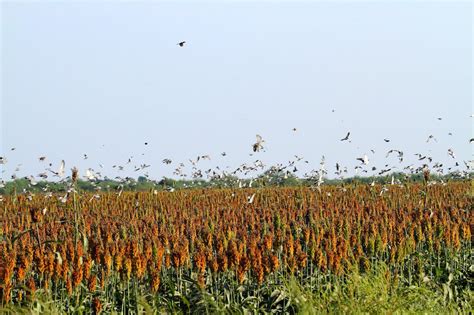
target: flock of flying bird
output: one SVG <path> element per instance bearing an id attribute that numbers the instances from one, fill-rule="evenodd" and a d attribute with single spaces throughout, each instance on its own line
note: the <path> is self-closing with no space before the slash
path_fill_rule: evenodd
<path id="1" fill-rule="evenodd" d="M 199 155 L 194 159 L 189 159 L 188 163 L 180 162 L 175 165 L 173 174 L 181 178 L 195 180 L 197 184 L 204 179 L 212 180 L 217 179 L 224 179 L 230 176 L 238 181 L 234 185 L 240 188 L 251 187 L 255 179 L 241 180 L 239 176 L 255 178 L 263 173 L 271 182 L 273 174 L 280 174 L 283 178 L 294 177 L 299 172 L 298 168 L 301 163 L 309 164 L 309 161 L 295 154 L 293 159 L 284 164 L 278 164 L 267 167 L 262 160 L 258 159 L 250 163 L 244 163 L 232 170 L 228 165 L 224 170 L 219 167 L 203 169 L 199 168 L 201 161 L 211 161 L 211 155 Z M 394 171 L 402 171 L 406 174 L 412 174 L 421 173 L 427 170 L 434 171 L 438 174 L 444 174 L 444 164 L 440 162 L 433 163 L 433 158 L 419 153 L 414 154 L 420 163 L 417 167 L 413 164 L 402 167 L 387 164 L 379 170 L 376 166 L 369 167 L 370 162 L 367 154 L 354 159 L 361 163 L 354 167 L 355 173 L 361 172 L 366 173 L 373 171 L 372 175 L 384 175 Z M 48 164 L 43 171 L 36 176 L 31 175 L 23 177 L 29 181 L 29 186 L 35 186 L 39 180 L 45 180 L 50 176 L 65 182 L 70 182 L 71 177 L 66 175 L 66 161 L 61 160 L 57 169 L 53 169 L 53 163 L 46 163 L 46 156 L 40 156 L 37 161 Z M 319 169 L 309 171 L 304 173 L 303 177 L 313 182 L 315 187 L 319 189 L 328 173 L 324 155 L 321 160 Z M 88 167 L 83 174 L 83 178 L 89 181 L 100 190 L 96 183 L 101 180 L 110 179 L 106 176 L 102 176 L 101 172 Z M 256 134 L 256 141 L 251 145 L 252 151 L 248 154 L 251 156 L 265 150 L 265 141 L 262 136 Z M 464 161 L 465 171 L 455 171 L 456 175 L 460 177 L 469 177 L 474 167 L 473 161 Z M 391 149 L 386 153 L 385 158 L 396 157 L 400 165 L 404 160 L 404 152 L 397 149 Z M 344 167 L 337 161 L 334 173 L 340 179 L 349 174 L 348 167 Z M 122 183 L 119 194 L 121 194 L 124 184 L 132 184 L 136 181 L 130 177 L 117 176 L 113 179 Z M 454 160 L 454 166 L 448 167 L 448 172 L 452 173 L 455 167 L 460 167 L 453 150 L 450 147 L 447 151 L 447 155 Z M 111 167 L 123 172 L 135 157 L 131 156 L 123 165 L 114 165 Z M 140 164 L 132 167 L 134 172 L 143 171 L 152 165 Z M 168 157 L 162 160 L 163 165 L 172 165 L 173 161 Z M 340 141 L 350 141 L 351 131 L 347 133 Z M 20 164 L 15 169 L 11 179 L 17 179 L 16 172 L 20 171 Z M 0 165 L 8 163 L 6 157 L 0 157 Z M 433 135 L 429 135 L 426 142 L 437 141 Z M 70 190 L 66 195 L 58 198 L 66 203 Z M 46 186 L 44 190 L 48 196 L 52 196 Z M 186 166 L 191 166 L 191 173 L 186 172 Z M 399 180 L 395 181 L 392 176 L 392 184 L 400 184 Z M 4 187 L 5 183 L 2 179 L 0 183 L 0 188 Z M 390 139 L 384 137 L 383 142 L 389 143 Z M 82 158 L 86 160 L 90 157 L 85 153 Z M 222 157 L 228 156 L 226 152 L 221 152 Z M 254 194 L 247 201 L 253 202 Z M 144 173 L 145 178 L 149 178 L 148 173 Z M 385 185 L 381 192 L 387 191 Z M 92 198 L 101 198 L 98 194 Z M 103 168 L 103 164 L 99 164 L 99 168 Z M 173 187 L 168 189 L 173 192 Z M 293 132 L 298 131 L 294 127 Z M 376 152 L 371 149 L 372 154 Z M 16 147 L 10 150 L 15 151 Z M 470 144 L 474 141 L 470 139 Z M 146 147 L 149 142 L 145 142 Z"/>
<path id="2" fill-rule="evenodd" d="M 194 180 L 201 180 L 205 178 L 210 180 L 227 178 L 229 176 L 258 176 L 258 172 L 264 173 L 271 180 L 271 174 L 283 174 L 284 178 L 296 175 L 300 163 L 309 164 L 309 161 L 297 155 L 292 160 L 285 164 L 278 164 L 267 167 L 260 158 L 250 163 L 244 163 L 232 170 L 228 165 L 224 170 L 219 167 L 203 169 L 198 167 L 203 160 L 211 160 L 210 155 L 200 155 L 193 159 L 188 160 L 191 171 L 189 175 L 186 171 L 186 163 L 182 162 L 178 163 L 174 166 L 173 174 L 181 178 L 190 178 Z M 360 164 L 355 166 L 355 174 L 359 172 L 368 173 L 372 171 L 372 175 L 383 175 L 396 170 L 411 174 L 418 173 L 431 169 L 440 174 L 444 173 L 443 163 L 439 162 L 432 163 L 434 158 L 420 153 L 416 153 L 417 160 L 421 162 L 418 166 L 411 164 L 402 168 L 397 166 L 386 164 L 379 170 L 376 166 L 368 167 L 370 162 L 367 154 L 355 158 Z M 66 162 L 62 159 L 57 170 L 52 170 L 53 164 L 48 162 L 46 169 L 36 176 L 31 175 L 24 177 L 34 187 L 37 183 L 36 177 L 45 180 L 50 176 L 54 177 L 66 182 L 70 182 L 70 176 L 66 176 Z M 314 170 L 304 173 L 303 177 L 310 180 L 314 180 L 315 187 L 319 189 L 328 173 L 324 155 L 321 160 L 319 169 Z M 83 177 L 94 185 L 98 181 L 108 178 L 92 168 L 87 168 L 84 173 Z M 257 134 L 256 140 L 252 145 L 252 151 L 251 156 L 265 150 L 263 137 Z M 404 152 L 396 149 L 390 149 L 386 154 L 385 159 L 395 155 L 400 165 L 404 160 Z M 473 161 L 463 162 L 467 168 L 463 171 L 457 171 L 458 177 L 468 177 L 474 168 Z M 350 172 L 337 161 L 334 174 L 341 179 Z M 239 188 L 252 187 L 253 179 L 245 181 L 238 179 L 237 185 Z M 117 176 L 113 178 L 123 184 L 134 182 L 134 178 Z M 122 171 L 134 160 L 132 155 L 124 165 L 113 165 L 112 168 Z M 455 161 L 454 167 L 459 167 L 454 151 L 450 147 L 446 153 Z M 140 164 L 133 167 L 134 172 L 143 171 L 152 165 Z M 346 141 L 351 142 L 350 131 L 339 141 Z M 430 134 L 425 142 L 437 142 L 437 138 Z M 165 165 L 170 165 L 174 163 L 170 158 L 166 158 L 161 161 Z M 7 164 L 7 158 L 0 155 L 0 165 Z M 11 179 L 17 179 L 16 172 L 20 171 L 20 164 L 15 169 Z M 66 202 L 71 188 L 66 195 L 59 197 L 59 201 Z M 42 155 L 38 159 L 40 163 L 46 163 L 47 157 Z M 185 40 L 177 43 L 178 47 L 183 47 L 187 44 Z M 252 203 L 256 194 L 252 194 L 248 199 L 248 203 Z M 52 193 L 47 191 L 47 185 L 45 191 L 47 197 L 51 197 Z M 0 179 L 0 188 L 4 187 L 5 182 Z M 383 142 L 389 143 L 390 139 L 384 137 Z M 90 157 L 85 153 L 82 158 L 86 160 Z M 447 167 L 448 172 L 453 172 L 453 167 Z M 399 183 L 392 177 L 391 184 Z M 383 186 L 381 194 L 389 189 Z M 228 156 L 226 152 L 221 152 L 222 157 Z M 100 198 L 100 195 L 96 194 L 91 198 Z M 117 193 L 121 194 L 124 186 L 120 185 L 122 189 Z M 474 142 L 474 138 L 470 138 L 469 143 Z M 99 164 L 99 168 L 103 168 L 103 164 Z M 148 172 L 143 175 L 148 178 Z M 5 171 L 2 169 L 2 178 Z M 437 120 L 443 120 L 439 116 Z M 294 127 L 293 132 L 298 131 Z M 17 148 L 11 148 L 12 152 Z M 376 152 L 371 149 L 372 154 Z M 146 147 L 149 142 L 145 142 Z M 97 191 L 101 188 L 97 186 Z"/>

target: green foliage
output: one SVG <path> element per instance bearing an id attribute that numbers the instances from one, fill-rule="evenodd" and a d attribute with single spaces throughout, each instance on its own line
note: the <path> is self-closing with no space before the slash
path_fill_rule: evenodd
<path id="1" fill-rule="evenodd" d="M 401 281 L 397 281 L 390 275 L 390 271 L 387 265 L 381 263 L 366 273 L 360 273 L 356 269 L 342 281 L 322 283 L 319 290 L 315 290 L 293 277 L 284 286 L 287 298 L 295 308 L 297 313 L 302 314 L 327 313 L 334 314 L 380 314 L 395 313 L 399 314 L 410 313 L 423 313 L 440 314 L 457 312 L 466 314 L 471 310 L 472 304 L 473 291 L 468 288 L 464 291 L 464 295 L 456 301 L 450 300 L 444 296 L 442 286 L 423 283 L 416 285 L 409 285 Z"/>
<path id="2" fill-rule="evenodd" d="M 343 278 L 325 276 L 303 278 L 299 275 L 289 275 L 281 273 L 260 285 L 238 285 L 230 278 L 222 291 L 200 288 L 193 274 L 181 277 L 182 285 L 188 289 L 184 291 L 177 291 L 173 278 L 164 279 L 162 290 L 155 295 L 136 289 L 120 294 L 127 294 L 129 299 L 126 309 L 129 314 L 171 313 L 176 314 L 222 314 L 226 313 L 239 314 L 262 314 L 279 313 L 302 314 L 416 314 L 422 313 L 439 314 L 454 313 L 469 314 L 472 310 L 474 294 L 470 288 L 465 288 L 455 301 L 445 294 L 442 283 L 432 283 L 408 284 L 402 279 L 395 279 L 386 264 L 381 263 L 364 273 L 355 269 Z M 65 305 L 49 296 L 37 294 L 29 305 L 17 306 L 10 305 L 0 308 L 1 314 L 61 314 L 66 312 Z M 90 299 L 85 299 L 68 306 L 68 313 L 81 314 L 90 313 Z M 110 304 L 104 311 L 108 313 L 120 313 L 121 307 L 111 308 Z"/>
<path id="3" fill-rule="evenodd" d="M 216 177 L 208 180 L 200 179 L 193 180 L 165 178 L 159 181 L 150 180 L 143 176 L 139 176 L 137 180 L 128 177 L 125 181 L 112 180 L 107 178 L 93 181 L 78 180 L 76 186 L 76 190 L 89 192 L 98 191 L 115 191 L 119 190 L 128 191 L 144 191 L 170 189 L 217 188 L 226 188 L 249 187 L 249 183 L 253 188 L 270 187 L 309 186 L 314 185 L 314 181 L 306 179 L 299 178 L 292 173 L 270 169 L 255 178 L 240 179 L 236 176 L 228 175 L 220 178 Z M 35 193 L 47 191 L 55 193 L 67 191 L 68 182 L 40 181 L 33 186 L 26 178 L 12 180 L 8 181 L 3 188 L 0 188 L 0 194 L 10 195 L 15 193 L 20 194 L 27 191 Z M 399 172 L 382 176 L 370 177 L 364 177 L 356 176 L 343 179 L 324 179 L 324 185 L 359 184 L 369 184 L 373 182 L 380 184 L 389 184 L 393 178 L 403 183 L 410 182 L 422 182 L 423 178 L 422 174 L 415 174 L 409 175 Z M 455 174 L 448 174 L 443 176 L 436 175 L 432 175 L 430 179 L 438 181 L 442 180 L 446 182 L 459 180 Z"/>

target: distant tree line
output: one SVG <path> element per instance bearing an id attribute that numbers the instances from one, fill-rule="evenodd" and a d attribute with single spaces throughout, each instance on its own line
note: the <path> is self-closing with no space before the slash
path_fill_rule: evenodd
<path id="1" fill-rule="evenodd" d="M 124 191 L 135 191 L 168 190 L 198 188 L 237 188 L 250 187 L 257 188 L 261 187 L 290 186 L 313 186 L 317 184 L 317 179 L 300 178 L 294 175 L 283 172 L 276 172 L 268 171 L 257 177 L 244 179 L 230 175 L 222 177 L 216 177 L 208 180 L 200 179 L 191 180 L 187 179 L 180 179 L 164 178 L 158 181 L 141 176 L 136 179 L 128 178 L 124 181 L 120 181 L 109 179 L 105 179 L 92 181 L 78 180 L 75 186 L 76 191 L 102 191 L 106 192 L 123 190 Z M 27 178 L 22 178 L 4 183 L 0 188 L 0 194 L 6 195 L 16 193 L 18 194 L 28 192 L 36 193 L 45 192 L 50 192 L 57 193 L 66 192 L 70 187 L 69 182 L 65 182 L 39 181 L 33 186 Z M 352 184 L 356 183 L 363 184 L 369 184 L 373 182 L 380 184 L 388 184 L 392 182 L 392 176 L 395 183 L 402 182 L 423 182 L 423 174 L 407 174 L 399 172 L 400 173 L 393 173 L 383 176 L 377 176 L 367 177 L 357 176 L 340 179 L 333 179 L 323 178 L 323 185 L 329 185 Z M 451 174 L 441 175 L 432 174 L 430 179 L 437 181 L 463 180 L 456 172 Z M 472 174 L 469 174 L 469 178 L 472 178 Z"/>

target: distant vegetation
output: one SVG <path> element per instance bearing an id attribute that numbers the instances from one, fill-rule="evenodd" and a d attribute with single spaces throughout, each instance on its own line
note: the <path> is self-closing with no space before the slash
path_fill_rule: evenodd
<path id="1" fill-rule="evenodd" d="M 207 188 L 234 188 L 251 187 L 255 188 L 268 187 L 310 186 L 315 185 L 315 181 L 310 179 L 300 178 L 290 174 L 267 171 L 261 175 L 255 178 L 240 179 L 235 176 L 229 176 L 207 180 L 201 179 L 196 179 L 192 180 L 182 179 L 163 178 L 162 180 L 151 180 L 143 176 L 136 178 L 127 178 L 123 181 L 108 179 L 103 179 L 91 181 L 82 180 L 78 180 L 76 186 L 76 190 L 89 192 L 100 191 L 108 192 L 121 190 L 126 191 L 142 191 L 174 189 Z M 0 189 L 0 194 L 4 194 L 8 195 L 14 193 L 20 194 L 24 192 L 30 192 L 35 193 L 48 191 L 55 193 L 66 192 L 69 186 L 67 181 L 58 182 L 48 181 L 39 181 L 33 186 L 27 178 L 22 178 L 6 182 Z M 363 183 L 368 184 L 374 182 L 378 184 L 390 184 L 393 176 L 394 181 L 399 183 L 414 182 L 423 182 L 423 174 L 408 174 L 401 173 L 394 173 L 383 176 L 367 177 L 356 176 L 343 179 L 324 179 L 324 184 L 329 185 L 334 185 L 356 183 Z M 443 176 L 431 175 L 431 180 L 449 182 L 447 181 L 458 180 L 461 178 L 455 173 L 451 173 Z"/>

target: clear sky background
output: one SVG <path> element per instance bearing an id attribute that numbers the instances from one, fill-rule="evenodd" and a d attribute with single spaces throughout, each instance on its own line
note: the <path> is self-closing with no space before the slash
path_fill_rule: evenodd
<path id="1" fill-rule="evenodd" d="M 73 166 L 98 168 L 101 162 L 107 175 L 117 175 L 110 166 L 125 163 L 130 156 L 134 156 L 133 166 L 144 162 L 153 166 L 147 170 L 152 178 L 170 175 L 174 165 L 168 166 L 161 163 L 162 158 L 170 158 L 175 162 L 185 161 L 198 155 L 209 154 L 213 160 L 202 166 L 237 166 L 241 163 L 261 159 L 268 163 L 287 162 L 295 153 L 310 161 L 309 167 L 317 168 L 322 155 L 326 156 L 328 167 L 332 171 L 336 162 L 352 167 L 359 163 L 354 159 L 368 153 L 371 165 L 397 164 L 395 157 L 385 160 L 385 154 L 389 148 L 404 150 L 407 164 L 415 162 L 414 153 L 428 154 L 449 167 L 455 163 L 447 154 L 448 147 L 453 149 L 459 162 L 472 159 L 470 140 L 472 136 L 472 4 L 468 2 L 320 2 L 191 2 L 108 2 L 76 1 L 26 2 L 2 1 L 1 6 L 1 155 L 8 158 L 3 177 L 8 179 L 18 164 L 22 164 L 18 177 L 37 173 L 45 167 L 37 161 L 44 154 L 56 169 L 63 158 L 68 170 Z M 249 157 L 257 133 L 266 140 L 267 151 Z M 351 131 L 351 143 L 338 141 Z M 425 143 L 431 133 L 439 142 Z M 182 48 L 176 45 L 182 39 L 188 43 Z M 137 175 L 132 171 L 125 171 L 122 175 Z M 90 159 L 81 159 L 86 152 Z"/>

